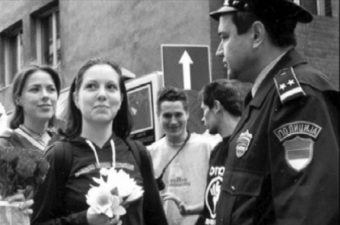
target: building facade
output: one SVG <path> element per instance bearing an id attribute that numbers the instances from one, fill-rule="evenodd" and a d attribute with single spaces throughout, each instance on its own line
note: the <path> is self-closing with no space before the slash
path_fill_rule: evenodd
<path id="1" fill-rule="evenodd" d="M 170 44 L 210 45 L 212 73 L 212 79 L 225 78 L 225 72 L 220 59 L 214 56 L 220 40 L 217 34 L 217 22 L 210 19 L 209 12 L 224 4 L 222 0 L 206 0 L 188 1 L 184 0 L 156 1 L 131 0 L 127 1 L 103 0 L 81 1 L 57 0 L 36 0 L 34 1 L 0 1 L 1 12 L 0 17 L 0 101 L 9 113 L 13 108 L 10 96 L 11 83 L 16 72 L 25 65 L 32 63 L 39 63 L 48 64 L 57 69 L 61 77 L 63 88 L 68 87 L 80 66 L 90 58 L 99 57 L 108 57 L 117 62 L 137 77 L 155 71 L 162 71 L 161 44 Z M 300 4 L 311 10 L 315 16 L 314 23 L 297 26 L 298 49 L 309 61 L 314 66 L 327 74 L 338 86 L 339 76 L 339 35 L 338 0 L 294 0 Z"/>

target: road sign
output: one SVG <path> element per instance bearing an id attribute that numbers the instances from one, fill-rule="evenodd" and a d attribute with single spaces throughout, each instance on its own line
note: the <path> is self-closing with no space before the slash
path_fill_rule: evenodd
<path id="1" fill-rule="evenodd" d="M 164 76 L 164 82 L 165 86 L 174 86 L 179 88 L 195 90 L 200 91 L 203 86 L 211 81 L 211 76 L 209 46 L 201 45 L 184 45 L 165 44 L 161 45 L 162 63 L 163 70 Z"/>

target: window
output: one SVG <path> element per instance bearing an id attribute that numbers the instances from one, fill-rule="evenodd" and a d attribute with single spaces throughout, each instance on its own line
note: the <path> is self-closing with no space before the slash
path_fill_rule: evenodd
<path id="1" fill-rule="evenodd" d="M 0 87 L 9 86 L 13 80 L 16 73 L 22 68 L 23 64 L 23 51 L 22 36 L 23 32 L 21 22 L 19 25 L 15 25 L 7 29 L 1 33 L 2 44 L 3 48 L 3 59 L 2 63 L 3 65 L 2 74 L 3 74 L 0 78 Z"/>
<path id="2" fill-rule="evenodd" d="M 59 12 L 58 8 L 54 8 L 40 15 L 37 19 L 37 59 L 38 63 L 46 64 L 56 68 L 60 65 L 60 41 L 59 18 Z"/>
<path id="3" fill-rule="evenodd" d="M 300 5 L 307 9 L 312 13 L 316 15 L 327 16 L 332 17 L 332 9 L 331 0 L 294 0 L 295 3 Z"/>

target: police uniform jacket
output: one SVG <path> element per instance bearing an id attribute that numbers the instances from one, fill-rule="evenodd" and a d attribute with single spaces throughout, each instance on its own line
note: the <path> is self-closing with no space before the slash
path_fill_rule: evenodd
<path id="1" fill-rule="evenodd" d="M 261 84 L 253 99 L 250 92 L 245 99 L 244 113 L 229 142 L 228 155 L 220 196 L 217 207 L 216 225 L 242 224 L 246 225 L 250 224 L 301 225 L 321 225 L 339 224 L 339 110 L 335 104 L 338 100 L 339 92 L 331 83 L 325 75 L 311 67 L 303 60 L 293 48 L 285 54 L 268 74 Z"/>

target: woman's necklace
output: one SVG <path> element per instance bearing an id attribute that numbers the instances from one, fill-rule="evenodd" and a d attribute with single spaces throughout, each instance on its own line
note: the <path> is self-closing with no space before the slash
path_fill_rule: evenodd
<path id="1" fill-rule="evenodd" d="M 43 137 L 46 132 L 46 130 L 41 133 L 38 133 L 32 130 L 25 126 L 26 125 L 21 124 L 19 127 L 21 130 L 31 137 L 40 144 L 44 146 L 45 146 L 45 141 L 44 143 Z"/>

